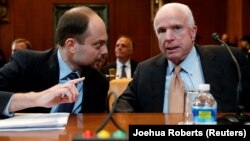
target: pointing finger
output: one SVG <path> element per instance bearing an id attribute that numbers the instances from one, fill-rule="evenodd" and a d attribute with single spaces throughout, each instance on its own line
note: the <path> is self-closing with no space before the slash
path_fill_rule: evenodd
<path id="1" fill-rule="evenodd" d="M 69 83 L 77 84 L 77 83 L 81 82 L 86 78 L 84 77 L 80 77 L 82 78 L 73 79 L 75 80 L 70 80 Z"/>

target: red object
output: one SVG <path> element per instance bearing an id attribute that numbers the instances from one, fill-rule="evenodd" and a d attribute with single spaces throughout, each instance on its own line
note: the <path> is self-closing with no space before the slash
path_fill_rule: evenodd
<path id="1" fill-rule="evenodd" d="M 93 138 L 94 136 L 94 132 L 91 131 L 91 130 L 87 130 L 83 132 L 82 135 L 83 138 Z"/>

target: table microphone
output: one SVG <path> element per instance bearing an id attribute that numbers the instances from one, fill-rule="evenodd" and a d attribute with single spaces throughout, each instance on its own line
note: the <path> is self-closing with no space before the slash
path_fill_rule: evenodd
<path id="1" fill-rule="evenodd" d="M 240 93 L 242 89 L 241 78 L 241 72 L 239 64 L 232 52 L 229 46 L 223 41 L 222 41 L 217 33 L 213 33 L 211 37 L 216 41 L 220 42 L 223 46 L 225 46 L 229 53 L 237 69 L 238 78 L 237 89 L 237 93 L 236 97 L 237 103 L 237 113 L 234 115 L 228 115 L 230 114 L 224 115 L 220 118 L 218 118 L 218 124 L 225 124 L 222 122 L 228 122 L 230 124 L 243 124 L 248 121 L 250 120 L 249 116 L 243 113 L 244 109 L 244 106 L 242 105 L 240 105 Z"/>
<path id="2" fill-rule="evenodd" d="M 115 99 L 113 103 L 113 106 L 107 117 L 108 118 L 105 118 L 101 125 L 97 128 L 95 132 L 95 136 L 92 138 L 87 137 L 83 137 L 81 134 L 77 134 L 74 138 L 73 141 L 128 141 L 128 136 L 126 135 L 125 137 L 119 138 L 109 137 L 111 138 L 99 138 L 96 136 L 99 132 L 103 130 L 104 128 L 109 122 L 111 119 L 111 121 L 117 129 L 118 128 L 121 132 L 119 133 L 124 132 L 122 133 L 127 134 L 125 130 L 121 128 L 121 127 L 112 116 L 115 110 L 115 107 L 118 99 L 117 95 L 113 92 L 112 92 L 108 94 L 107 101 L 107 105 L 109 105 L 109 101 L 112 96 L 114 96 Z"/>
<path id="3" fill-rule="evenodd" d="M 107 124 L 110 120 L 111 120 L 114 125 L 120 130 L 124 132 L 125 132 L 125 130 L 121 128 L 114 118 L 112 116 L 115 110 L 115 107 L 118 100 L 117 94 L 113 93 L 115 92 L 110 92 L 108 95 L 107 101 L 107 105 L 108 105 L 111 97 L 114 96 L 115 100 L 114 100 L 112 108 L 108 115 L 108 116 L 99 127 L 96 131 L 96 133 L 100 132 Z"/>

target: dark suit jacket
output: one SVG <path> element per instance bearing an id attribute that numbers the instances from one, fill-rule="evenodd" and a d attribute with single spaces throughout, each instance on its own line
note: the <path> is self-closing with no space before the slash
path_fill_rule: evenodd
<path id="1" fill-rule="evenodd" d="M 117 65 L 116 62 L 113 63 L 108 65 L 107 65 L 101 68 L 100 70 L 103 74 L 108 75 L 109 75 L 109 69 L 114 68 L 115 70 Z M 131 62 L 131 77 L 133 77 L 133 75 L 138 64 L 136 61 L 131 59 L 130 62 L 131 60 L 130 64 Z"/>
<path id="2" fill-rule="evenodd" d="M 132 81 L 124 92 L 119 98 L 116 107 L 115 112 L 163 112 L 164 96 L 165 87 L 166 69 L 168 65 L 167 61 L 164 56 L 161 54 L 154 57 L 139 64 L 136 69 L 134 77 Z M 197 46 L 196 49 L 200 56 L 204 77 L 206 83 L 210 84 L 212 90 L 210 91 L 215 98 L 217 102 L 218 107 L 218 111 L 227 112 L 236 111 L 237 105 L 237 90 L 238 78 L 237 71 L 236 67 L 231 58 L 226 48 L 222 46 Z M 245 72 L 246 59 L 237 48 L 231 48 L 235 56 L 238 60 L 243 71 L 242 78 L 244 82 L 243 86 L 250 85 L 245 80 L 250 80 L 243 75 L 247 74 Z"/>
<path id="3" fill-rule="evenodd" d="M 42 91 L 55 85 L 59 83 L 59 67 L 57 55 L 57 48 L 53 48 L 46 51 L 41 52 L 37 51 L 25 50 L 19 51 L 14 54 L 13 55 L 10 62 L 0 69 L 0 90 L 6 92 L 0 92 L 0 116 L 2 113 L 4 108 L 9 100 L 11 96 L 14 92 L 28 92 L 33 91 L 37 92 Z M 82 112 L 104 112 L 106 107 L 105 106 L 107 93 L 109 86 L 108 80 L 105 77 L 105 76 L 95 69 L 89 68 L 83 68 L 81 76 L 85 76 L 84 85 Z M 29 108 L 31 109 L 26 109 L 20 112 L 50 112 L 50 108 Z"/>

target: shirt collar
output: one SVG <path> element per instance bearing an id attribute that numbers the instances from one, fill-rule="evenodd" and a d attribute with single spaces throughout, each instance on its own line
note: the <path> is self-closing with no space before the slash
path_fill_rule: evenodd
<path id="1" fill-rule="evenodd" d="M 193 46 L 191 51 L 186 58 L 181 64 L 181 67 L 187 72 L 192 75 L 194 71 L 195 67 L 193 67 L 194 62 L 198 60 L 199 59 L 198 54 L 195 47 L 194 48 Z"/>
<path id="2" fill-rule="evenodd" d="M 199 57 L 198 58 L 198 54 L 194 46 L 193 46 L 191 50 L 187 56 L 181 63 L 180 65 L 183 70 L 192 75 L 194 71 L 194 69 L 193 71 L 194 67 L 192 67 L 192 65 L 194 62 L 195 59 L 196 61 Z M 170 75 L 172 73 L 175 66 L 175 64 L 169 60 L 168 61 L 169 66 L 168 64 L 168 66 L 170 71 L 169 70 Z"/>
<path id="3" fill-rule="evenodd" d="M 57 56 L 59 64 L 59 73 L 60 71 L 59 78 L 60 80 L 66 78 L 66 76 L 68 76 L 72 71 L 68 65 L 66 64 L 62 58 L 61 54 L 58 48 L 57 55 Z M 80 77 L 79 72 L 77 72 L 77 73 Z"/>
<path id="4" fill-rule="evenodd" d="M 117 68 L 122 68 L 123 65 L 126 65 L 127 68 L 130 68 L 130 59 L 124 64 L 122 64 L 118 59 L 116 60 Z"/>

